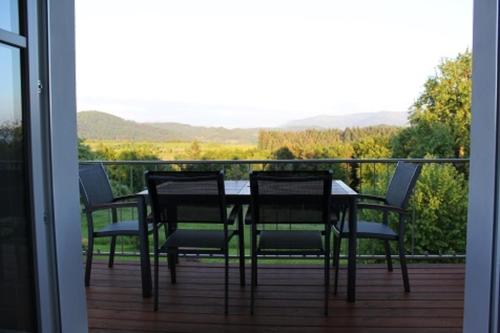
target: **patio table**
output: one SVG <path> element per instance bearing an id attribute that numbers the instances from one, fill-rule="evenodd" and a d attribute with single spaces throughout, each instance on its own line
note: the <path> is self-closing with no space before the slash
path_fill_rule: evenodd
<path id="1" fill-rule="evenodd" d="M 333 180 L 332 185 L 332 199 L 337 202 L 342 202 L 348 205 L 348 222 L 350 232 L 348 242 L 348 271 L 347 300 L 350 302 L 355 302 L 355 296 L 356 270 L 357 216 L 356 203 L 358 196 L 357 192 L 352 189 L 341 180 Z M 250 189 L 250 182 L 246 180 L 225 180 L 225 187 L 226 203 L 236 205 L 249 205 L 251 200 Z M 143 291 L 145 295 L 151 295 L 152 284 L 150 266 L 143 273 L 143 279 L 147 280 L 143 282 Z M 141 254 L 149 259 L 149 247 L 145 246 L 147 253 Z M 148 194 L 147 189 L 137 194 L 147 196 Z M 142 226 L 146 231 L 148 226 Z M 147 233 L 141 233 L 146 236 L 147 239 Z"/>

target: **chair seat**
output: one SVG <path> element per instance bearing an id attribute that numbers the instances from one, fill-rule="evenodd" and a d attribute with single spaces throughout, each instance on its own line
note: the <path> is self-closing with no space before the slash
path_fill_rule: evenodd
<path id="1" fill-rule="evenodd" d="M 249 207 L 246 213 L 244 220 L 245 220 L 245 224 L 250 225 L 252 224 L 252 217 L 251 210 Z M 332 211 L 331 218 L 332 224 L 336 224 L 339 219 L 338 213 Z M 306 224 L 308 223 L 303 223 Z"/>
<path id="2" fill-rule="evenodd" d="M 388 226 L 381 223 L 372 222 L 366 221 L 358 221 L 357 226 L 357 238 L 368 238 L 387 239 L 391 240 L 398 239 L 397 233 Z M 346 221 L 343 229 L 340 233 L 341 237 L 348 237 L 349 233 L 349 229 L 348 222 Z M 338 232 L 340 226 L 337 224 L 335 228 Z"/>
<path id="3" fill-rule="evenodd" d="M 103 228 L 99 230 L 94 233 L 95 236 L 113 236 L 126 235 L 130 236 L 139 235 L 139 224 L 137 220 L 130 220 L 128 221 L 121 221 L 116 223 L 112 223 L 107 225 Z M 152 231 L 153 227 L 151 224 L 148 224 L 148 232 Z"/>
<path id="4" fill-rule="evenodd" d="M 165 243 L 164 247 L 191 248 L 214 249 L 223 249 L 226 245 L 224 239 L 224 230 L 191 230 L 177 229 L 170 235 Z M 228 231 L 228 241 L 235 233 L 235 231 Z"/>
<path id="5" fill-rule="evenodd" d="M 321 231 L 300 231 L 296 230 L 286 231 L 264 231 L 260 231 L 259 244 L 259 250 L 323 250 L 323 245 Z"/>

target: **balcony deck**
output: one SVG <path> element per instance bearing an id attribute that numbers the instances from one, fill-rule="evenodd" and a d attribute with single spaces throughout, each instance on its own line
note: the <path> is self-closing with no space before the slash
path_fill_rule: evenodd
<path id="1" fill-rule="evenodd" d="M 152 299 L 142 299 L 140 285 L 140 272 L 138 263 L 117 262 L 111 270 L 104 261 L 95 261 L 93 268 L 91 287 L 87 288 L 87 296 L 90 332 L 260 332 L 378 332 L 382 333 L 433 332 L 462 332 L 464 264 L 410 264 L 409 268 L 412 293 L 404 294 L 399 268 L 389 274 L 383 265 L 358 265 L 357 292 L 357 303 L 351 304 L 346 302 L 346 271 L 341 269 L 339 296 L 332 295 L 330 301 L 330 317 L 324 317 L 322 310 L 322 271 L 319 266 L 303 265 L 267 265 L 263 263 L 259 268 L 259 281 L 255 316 L 249 315 L 249 285 L 245 288 L 240 288 L 236 266 L 230 271 L 230 315 L 223 316 L 223 268 L 217 264 L 205 264 L 181 259 L 178 271 L 178 283 L 171 286 L 166 265 L 160 269 L 160 309 L 156 314 L 152 309 Z"/>

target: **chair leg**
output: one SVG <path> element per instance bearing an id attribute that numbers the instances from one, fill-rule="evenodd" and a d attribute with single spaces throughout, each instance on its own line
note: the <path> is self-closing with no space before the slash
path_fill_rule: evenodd
<path id="1" fill-rule="evenodd" d="M 400 262 L 402 272 L 404 287 L 405 292 L 410 292 L 410 288 L 408 272 L 405 253 L 404 248 L 403 240 L 401 238 L 398 242 L 398 247 Z"/>
<path id="2" fill-rule="evenodd" d="M 94 240 L 92 235 L 89 235 L 88 240 L 88 246 L 86 256 L 85 280 L 85 285 L 87 288 L 90 284 L 91 271 L 93 252 L 93 244 Z"/>
<path id="3" fill-rule="evenodd" d="M 176 257 L 177 257 L 175 252 L 173 249 L 169 249 L 168 252 L 168 265 L 170 269 L 171 281 L 172 285 L 176 283 Z"/>
<path id="4" fill-rule="evenodd" d="M 158 236 L 158 231 L 156 226 L 155 225 L 154 235 L 153 233 L 154 249 L 154 311 L 158 311 L 159 295 L 159 265 Z"/>
<path id="5" fill-rule="evenodd" d="M 226 244 L 225 255 L 225 289 L 224 308 L 225 306 L 224 312 L 226 316 L 228 313 L 228 297 L 229 273 L 229 257 L 228 248 Z"/>
<path id="6" fill-rule="evenodd" d="M 258 260 L 257 255 L 255 255 L 255 273 L 254 271 L 255 277 L 255 286 L 258 286 L 258 268 L 257 270 Z"/>
<path id="7" fill-rule="evenodd" d="M 336 255 L 335 251 L 336 251 L 337 238 L 336 235 L 333 235 L 332 239 L 333 237 L 332 243 L 333 241 L 332 248 L 331 264 L 331 268 L 334 269 L 335 265 L 335 261 Z"/>
<path id="8" fill-rule="evenodd" d="M 325 260 L 324 264 L 325 278 L 325 293 L 324 298 L 325 296 L 324 312 L 325 316 L 328 316 L 329 308 L 329 297 L 330 275 L 330 248 L 329 244 L 330 240 L 328 235 L 326 235 L 325 238 Z M 329 230 L 328 233 L 330 232 Z"/>
<path id="9" fill-rule="evenodd" d="M 391 272 L 393 271 L 392 259 L 391 254 L 390 244 L 389 241 L 385 240 L 384 243 L 386 259 L 387 267 L 388 271 Z"/>
<path id="10" fill-rule="evenodd" d="M 112 268 L 114 263 L 114 259 L 116 244 L 116 240 L 117 236 L 112 236 L 111 239 L 110 246 L 110 250 L 108 266 L 110 268 Z"/>
<path id="11" fill-rule="evenodd" d="M 240 284 L 241 286 L 245 286 L 245 257 L 244 236 L 244 232 L 243 215 L 242 210 L 240 207 L 240 212 L 238 217 L 239 221 L 238 235 L 239 247 L 239 266 L 240 280 Z"/>
<path id="12" fill-rule="evenodd" d="M 251 268 L 251 315 L 253 315 L 254 314 L 255 296 L 256 281 L 257 277 L 256 271 L 257 271 L 256 259 L 255 250 L 252 249 Z"/>
<path id="13" fill-rule="evenodd" d="M 166 224 L 163 224 L 164 231 L 165 241 L 168 239 L 169 235 L 169 231 Z M 167 257 L 166 255 L 167 261 L 167 266 L 170 272 L 171 269 L 170 260 L 171 260 L 171 256 L 169 252 L 167 252 Z"/>
<path id="14" fill-rule="evenodd" d="M 239 267 L 240 281 L 240 285 L 244 287 L 246 283 L 245 278 L 245 253 L 243 235 L 239 235 Z"/>
<path id="15" fill-rule="evenodd" d="M 338 279 L 340 262 L 340 258 L 341 242 L 342 239 L 339 234 L 338 236 L 334 236 L 336 240 L 334 243 L 334 255 L 333 253 L 334 259 L 333 257 L 335 267 L 334 276 L 334 294 L 337 295 L 338 287 Z"/>
<path id="16" fill-rule="evenodd" d="M 174 254 L 175 262 L 175 264 L 179 264 L 179 254 L 176 247 Z M 174 231 L 175 229 L 176 231 L 178 226 L 177 223 L 175 223 L 174 227 Z"/>

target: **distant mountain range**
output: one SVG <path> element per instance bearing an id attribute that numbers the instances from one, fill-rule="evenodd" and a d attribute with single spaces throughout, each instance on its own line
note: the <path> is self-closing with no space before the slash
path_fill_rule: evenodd
<path id="1" fill-rule="evenodd" d="M 399 112 L 379 111 L 381 112 L 367 113 L 360 113 L 340 115 L 320 115 L 289 122 L 283 127 L 291 129 L 299 129 L 316 128 L 320 129 L 325 128 L 333 128 L 344 129 L 348 127 L 364 127 L 378 125 L 405 126 L 408 121 L 408 112 Z"/>
<path id="2" fill-rule="evenodd" d="M 140 123 L 124 119 L 104 112 L 94 111 L 83 111 L 77 113 L 78 131 L 78 136 L 81 138 L 95 140 L 121 140 L 144 141 L 192 141 L 197 140 L 202 142 L 237 143 L 253 143 L 257 142 L 259 128 L 246 129 L 228 129 L 221 127 L 210 127 L 192 126 L 184 124 L 171 122 L 147 123 Z"/>
<path id="3" fill-rule="evenodd" d="M 78 134 L 80 138 L 95 140 L 121 140 L 144 141 L 189 141 L 212 142 L 232 144 L 257 143 L 259 128 L 243 128 L 229 129 L 222 127 L 210 127 L 194 126 L 172 122 L 143 123 L 127 120 L 101 111 L 83 111 L 78 113 Z M 362 113 L 338 116 L 331 116 L 325 115 L 292 121 L 275 130 L 300 130 L 308 128 L 315 128 L 319 129 L 332 128 L 343 129 L 347 127 L 362 127 L 380 125 L 404 126 L 407 122 L 407 113 L 399 112 L 378 112 L 374 113 Z"/>

